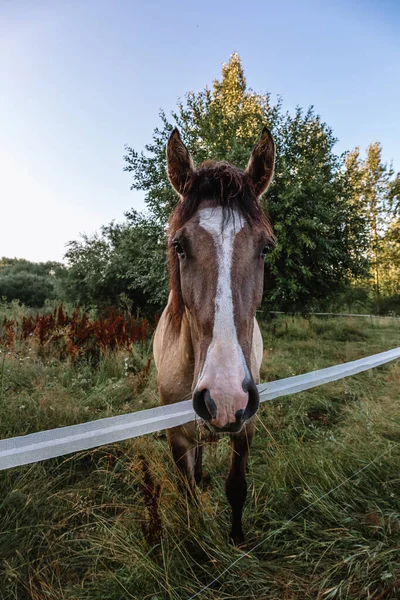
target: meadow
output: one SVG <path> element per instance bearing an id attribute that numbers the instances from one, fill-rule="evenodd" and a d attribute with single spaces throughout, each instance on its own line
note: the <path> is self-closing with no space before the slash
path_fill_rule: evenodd
<path id="1" fill-rule="evenodd" d="M 223 489 L 229 461 L 229 439 L 208 445 L 205 455 L 206 480 L 194 503 L 179 492 L 174 464 L 168 450 L 164 432 L 6 471 L 0 471 L 0 600 L 178 600 L 196 597 L 202 600 L 254 599 L 277 600 L 384 600 L 400 598 L 400 360 L 365 373 L 262 405 L 256 417 L 257 433 L 251 452 L 248 478 L 249 492 L 244 518 L 247 546 L 238 550 L 228 543 L 230 513 Z M 152 345 L 149 337 L 107 348 L 106 344 L 98 355 L 65 352 L 66 332 L 54 343 L 18 333 L 12 340 L 4 327 L 0 358 L 0 439 L 158 405 L 155 368 L 149 360 Z M 261 375 L 265 382 L 352 360 L 400 346 L 400 319 L 373 319 L 280 317 L 261 323 L 265 349 Z M 16 306 L 6 319 L 22 322 Z"/>

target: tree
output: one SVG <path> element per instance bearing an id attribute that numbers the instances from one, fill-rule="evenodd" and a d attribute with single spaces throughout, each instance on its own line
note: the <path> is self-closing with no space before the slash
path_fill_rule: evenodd
<path id="1" fill-rule="evenodd" d="M 142 307 L 146 313 L 151 313 L 162 308 L 167 299 L 167 279 L 165 230 L 159 222 L 151 215 L 138 213 L 136 210 L 125 213 L 126 220 L 123 224 L 117 225 L 113 223 L 103 229 L 103 234 L 111 240 L 113 249 L 109 269 L 120 284 L 124 288 L 124 292 L 132 299 L 136 307 Z"/>
<path id="2" fill-rule="evenodd" d="M 222 81 L 214 80 L 212 89 L 207 88 L 199 93 L 189 92 L 186 96 L 186 102 L 179 102 L 177 110 L 172 113 L 172 122 L 169 121 L 164 111 L 160 111 L 162 127 L 154 129 L 152 142 L 145 146 L 146 155 L 127 146 L 124 170 L 134 175 L 131 189 L 144 191 L 146 204 L 152 215 L 164 225 L 177 201 L 177 196 L 171 187 L 166 173 L 165 154 L 166 144 L 170 134 L 176 125 L 179 129 L 183 140 L 197 165 L 208 159 L 225 160 L 241 168 L 245 168 L 255 141 L 266 123 L 272 126 L 278 118 L 280 104 L 271 107 L 269 95 L 256 94 L 247 88 L 242 64 L 238 55 L 233 54 L 229 63 L 222 66 Z"/>
<path id="3" fill-rule="evenodd" d="M 334 154 L 333 148 L 336 141 L 331 130 L 311 108 L 305 112 L 298 108 L 293 116 L 283 112 L 280 100 L 273 106 L 269 94 L 258 94 L 247 88 L 242 64 L 238 55 L 233 54 L 228 64 L 223 64 L 221 80 L 214 81 L 212 87 L 197 93 L 189 92 L 169 120 L 163 110 L 160 114 L 162 127 L 154 129 L 152 142 L 145 146 L 145 154 L 127 146 L 125 170 L 133 175 L 132 188 L 144 191 L 146 204 L 156 222 L 164 226 L 177 199 L 168 181 L 165 166 L 165 145 L 174 125 L 178 128 L 197 165 L 207 159 L 226 160 L 244 169 L 263 125 L 267 124 L 273 132 L 277 147 L 277 163 L 274 181 L 265 200 L 278 238 L 278 246 L 268 257 L 266 265 L 266 296 L 268 304 L 286 309 L 307 311 L 317 302 L 326 299 L 352 278 L 361 276 L 366 271 L 365 248 L 365 222 L 356 209 L 348 180 L 343 172 L 343 160 Z"/>
<path id="4" fill-rule="evenodd" d="M 385 297 L 397 297 L 397 309 L 400 310 L 400 218 L 393 218 L 384 235 L 382 240 L 381 257 L 382 276 L 381 283 Z"/>
<path id="5" fill-rule="evenodd" d="M 43 306 L 46 299 L 52 299 L 59 297 L 62 281 L 65 275 L 65 267 L 61 263 L 50 261 L 43 263 L 35 263 L 24 259 L 20 259 L 4 257 L 0 259 L 0 298 L 3 297 L 10 301 L 16 299 L 31 307 L 39 308 Z"/>
<path id="6" fill-rule="evenodd" d="M 400 216 L 400 173 L 397 173 L 395 179 L 391 181 L 390 186 L 389 196 L 390 200 L 390 207 L 395 217 L 396 216 Z"/>
<path id="7" fill-rule="evenodd" d="M 67 245 L 68 249 L 64 257 L 67 262 L 68 270 L 68 275 L 64 284 L 64 291 L 67 299 L 73 302 L 87 307 L 92 305 L 94 306 L 111 303 L 115 298 L 114 282 L 105 279 L 105 270 L 110 260 L 111 254 L 111 247 L 108 241 L 98 234 L 90 236 L 83 234 L 80 240 L 70 241 Z"/>
<path id="8" fill-rule="evenodd" d="M 364 256 L 366 241 L 365 231 L 366 223 L 353 200 L 350 181 L 343 166 L 343 159 L 334 154 L 333 148 L 336 141 L 330 128 L 310 109 L 305 113 L 299 107 L 293 116 L 285 114 L 277 131 L 278 145 L 278 162 L 274 180 L 267 198 L 267 203 L 279 244 L 267 261 L 266 267 L 267 299 L 268 305 L 277 304 L 285 310 L 306 312 L 321 305 L 339 293 L 352 280 L 365 274 L 367 265 Z"/>
<path id="9" fill-rule="evenodd" d="M 400 175 L 393 179 L 394 172 L 382 159 L 382 148 L 378 141 L 368 145 L 365 158 L 361 159 L 359 147 L 347 155 L 346 166 L 354 202 L 358 205 L 359 214 L 363 214 L 368 226 L 367 231 L 368 240 L 367 249 L 367 254 L 371 267 L 372 283 L 375 306 L 378 313 L 381 311 L 382 295 L 389 295 L 396 287 L 396 282 L 390 278 L 396 276 L 390 265 L 390 260 L 396 261 L 396 244 L 393 245 L 394 218 L 398 209 L 400 185 Z"/>
<path id="10" fill-rule="evenodd" d="M 113 222 L 101 228 L 101 232 L 91 237 L 85 235 L 78 241 L 71 241 L 68 245 L 68 250 L 65 256 L 68 264 L 68 275 L 64 287 L 68 300 L 87 306 L 107 307 L 120 304 L 122 295 L 129 300 L 137 312 L 152 314 L 161 309 L 167 298 L 167 283 L 166 279 L 164 231 L 160 225 L 149 216 L 132 211 L 125 214 L 126 221 L 120 225 Z"/>
<path id="11" fill-rule="evenodd" d="M 371 237 L 372 259 L 374 278 L 374 282 L 377 310 L 379 314 L 380 297 L 381 293 L 381 253 L 382 241 L 388 221 L 390 190 L 390 179 L 393 173 L 382 161 L 382 148 L 378 141 L 369 145 L 367 149 L 367 156 L 362 166 L 363 170 L 363 193 L 365 201 L 365 207 L 370 227 Z"/>

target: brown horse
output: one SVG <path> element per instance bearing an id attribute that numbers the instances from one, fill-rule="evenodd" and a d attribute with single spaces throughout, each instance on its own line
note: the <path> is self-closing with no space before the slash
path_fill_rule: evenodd
<path id="1" fill-rule="evenodd" d="M 260 139 L 254 149 L 245 172 L 223 162 L 206 162 L 196 170 L 176 128 L 172 133 L 167 144 L 167 165 L 170 182 L 181 198 L 170 218 L 168 242 L 171 287 L 168 304 L 161 317 L 155 334 L 154 357 L 158 372 L 158 386 L 162 404 L 168 404 L 193 396 L 193 407 L 200 419 L 200 426 L 206 425 L 212 433 L 228 433 L 231 437 L 232 452 L 231 467 L 226 483 L 226 494 L 232 509 L 232 526 L 230 537 L 236 544 L 243 543 L 242 512 L 247 493 L 247 486 L 245 477 L 249 446 L 254 435 L 254 423 L 251 419 L 258 409 L 259 399 L 257 386 L 262 355 L 262 339 L 254 313 L 262 298 L 265 254 L 274 242 L 272 229 L 259 203 L 259 198 L 269 185 L 273 174 L 275 155 L 274 141 L 268 129 L 264 128 Z M 166 433 L 175 461 L 191 488 L 202 479 L 202 446 L 198 439 L 198 423 L 172 428 Z"/>

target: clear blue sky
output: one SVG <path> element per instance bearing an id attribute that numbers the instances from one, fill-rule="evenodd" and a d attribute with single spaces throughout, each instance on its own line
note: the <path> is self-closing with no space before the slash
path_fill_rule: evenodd
<path id="1" fill-rule="evenodd" d="M 249 86 L 258 92 L 270 91 L 274 100 L 281 93 L 286 109 L 312 104 L 339 137 L 338 152 L 378 140 L 383 144 L 384 158 L 400 171 L 400 2 L 396 0 L 329 0 L 231 1 L 207 0 L 202 2 L 103 0 L 0 0 L 0 256 L 15 256 L 37 261 L 62 259 L 66 241 L 77 238 L 80 232 L 91 233 L 113 219 L 122 220 L 125 209 L 144 207 L 141 194 L 130 191 L 130 175 L 122 171 L 125 143 L 141 150 L 158 124 L 159 107 L 169 112 L 188 90 L 199 91 L 221 74 L 221 66 L 234 51 L 240 54 Z"/>

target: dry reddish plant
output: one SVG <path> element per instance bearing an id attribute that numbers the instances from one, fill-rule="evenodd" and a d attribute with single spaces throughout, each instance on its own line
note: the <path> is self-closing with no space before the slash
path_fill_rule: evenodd
<path id="1" fill-rule="evenodd" d="M 95 359 L 107 351 L 128 348 L 135 342 L 143 343 L 147 340 L 152 329 L 147 319 L 136 319 L 132 316 L 126 317 L 120 314 L 113 308 L 109 309 L 106 314 L 95 319 L 89 319 L 86 313 L 77 306 L 72 314 L 68 314 L 60 304 L 52 313 L 46 315 L 36 314 L 35 316 L 23 317 L 19 324 L 16 320 L 4 319 L 0 331 L 0 345 L 12 349 L 17 339 L 24 341 L 31 339 L 37 343 L 40 351 L 57 352 L 60 358 L 71 357 L 74 361 L 78 358 Z"/>

